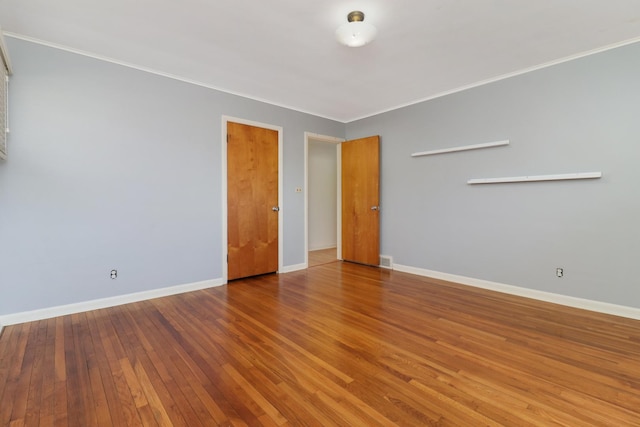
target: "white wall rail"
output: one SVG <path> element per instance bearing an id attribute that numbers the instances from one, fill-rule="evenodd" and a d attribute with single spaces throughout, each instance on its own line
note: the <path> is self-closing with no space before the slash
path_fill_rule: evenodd
<path id="1" fill-rule="evenodd" d="M 412 157 L 416 157 L 434 155 L 454 152 L 465 151 L 487 148 L 509 145 L 509 140 L 504 140 L 502 141 L 497 141 L 477 144 L 461 146 L 454 147 L 434 150 L 420 152 L 416 152 L 411 154 Z"/>
<path id="2" fill-rule="evenodd" d="M 570 180 L 598 179 L 602 177 L 602 172 L 587 172 L 583 173 L 577 173 L 557 174 L 530 176 L 507 177 L 491 178 L 485 178 L 469 179 L 466 183 L 471 185 L 478 184 L 512 183 L 521 182 L 551 181 Z"/>

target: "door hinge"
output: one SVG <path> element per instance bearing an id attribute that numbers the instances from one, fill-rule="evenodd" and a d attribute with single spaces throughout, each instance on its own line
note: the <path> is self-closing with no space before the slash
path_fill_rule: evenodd
<path id="1" fill-rule="evenodd" d="M 227 134 L 226 137 L 226 141 L 228 144 L 229 140 L 229 134 Z"/>

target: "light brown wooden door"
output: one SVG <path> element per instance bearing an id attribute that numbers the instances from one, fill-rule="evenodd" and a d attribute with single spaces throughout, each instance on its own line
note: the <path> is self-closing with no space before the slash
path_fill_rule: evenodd
<path id="1" fill-rule="evenodd" d="M 355 140 L 343 142 L 341 146 L 342 206 L 342 260 L 379 266 L 379 135 Z"/>
<path id="2" fill-rule="evenodd" d="M 228 279 L 230 280 L 278 271 L 278 131 L 237 123 L 227 122 L 228 139 L 227 152 L 228 210 L 227 214 L 228 234 Z"/>

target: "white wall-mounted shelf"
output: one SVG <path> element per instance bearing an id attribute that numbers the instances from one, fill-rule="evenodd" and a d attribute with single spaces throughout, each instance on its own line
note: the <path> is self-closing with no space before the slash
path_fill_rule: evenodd
<path id="1" fill-rule="evenodd" d="M 524 176 L 514 177 L 486 178 L 471 179 L 467 181 L 467 184 L 473 185 L 474 184 L 484 184 L 507 183 L 526 182 L 547 181 L 570 180 L 597 179 L 602 178 L 602 172 L 587 172 L 585 173 L 552 174 L 550 175 Z"/>
<path id="2" fill-rule="evenodd" d="M 502 140 L 504 141 L 499 141 L 477 144 L 461 146 L 454 147 L 420 152 L 412 153 L 411 156 L 414 157 L 426 156 L 447 153 L 480 149 L 501 146 L 509 145 L 509 140 Z"/>

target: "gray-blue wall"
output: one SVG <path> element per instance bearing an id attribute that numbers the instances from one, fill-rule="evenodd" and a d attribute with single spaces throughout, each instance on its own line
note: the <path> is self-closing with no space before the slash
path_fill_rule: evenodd
<path id="1" fill-rule="evenodd" d="M 382 136 L 381 229 L 381 253 L 393 256 L 397 264 L 633 307 L 640 307 L 640 280 L 636 271 L 640 254 L 640 43 L 561 64 L 351 123 L 347 127 L 347 140 L 376 133 Z M 467 185 L 466 181 L 471 178 L 551 174 L 602 171 L 604 177 L 599 180 L 483 185 Z M 511 146 L 425 157 L 411 158 L 413 152 L 494 141 L 511 140 Z M 561 280 L 555 276 L 556 267 L 563 267 L 565 275 Z"/>
<path id="2" fill-rule="evenodd" d="M 0 315 L 221 278 L 221 115 L 227 115 L 280 126 L 284 128 L 284 266 L 304 263 L 304 197 L 294 189 L 304 184 L 304 131 L 349 138 L 378 134 L 382 136 L 381 213 L 382 251 L 398 264 L 633 307 L 640 307 L 640 288 L 634 268 L 640 255 L 640 192 L 640 119 L 640 45 L 631 45 L 354 122 L 346 125 L 9 37 L 8 44 L 15 74 L 11 79 L 9 161 L 0 162 Z M 468 186 L 468 178 L 550 174 L 602 170 L 601 180 Z M 510 139 L 511 146 L 412 159 L 411 152 L 492 141 Z M 119 280 L 109 280 L 110 268 L 119 268 Z M 555 278 L 555 267 L 565 268 L 565 278 Z"/>
<path id="3" fill-rule="evenodd" d="M 284 266 L 304 263 L 304 197 L 294 189 L 304 184 L 304 131 L 341 137 L 346 132 L 343 124 L 29 42 L 7 38 L 14 73 L 10 83 L 10 133 L 8 161 L 0 162 L 0 315 L 221 278 L 221 116 L 226 115 L 284 127 Z M 118 280 L 109 279 L 109 270 L 118 268 Z"/>

